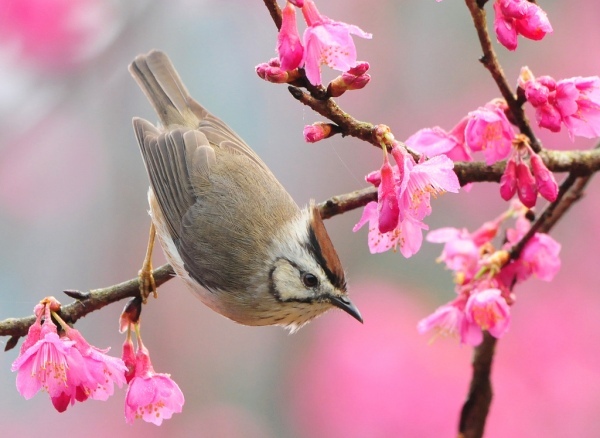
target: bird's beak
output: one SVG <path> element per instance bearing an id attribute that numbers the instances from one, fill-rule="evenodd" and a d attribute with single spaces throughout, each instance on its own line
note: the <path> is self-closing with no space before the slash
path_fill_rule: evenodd
<path id="1" fill-rule="evenodd" d="M 345 296 L 331 296 L 330 299 L 331 304 L 339 308 L 347 313 L 353 317 L 360 322 L 363 323 L 362 317 L 359 311 L 351 301 Z"/>

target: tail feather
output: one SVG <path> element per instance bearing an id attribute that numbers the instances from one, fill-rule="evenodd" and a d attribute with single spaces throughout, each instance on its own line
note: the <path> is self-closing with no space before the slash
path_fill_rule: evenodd
<path id="1" fill-rule="evenodd" d="M 196 128 L 200 120 L 192 111 L 191 106 L 200 106 L 191 97 L 167 55 L 161 51 L 153 50 L 147 54 L 137 56 L 128 69 L 149 100 L 157 113 L 163 126 L 178 125 Z"/>

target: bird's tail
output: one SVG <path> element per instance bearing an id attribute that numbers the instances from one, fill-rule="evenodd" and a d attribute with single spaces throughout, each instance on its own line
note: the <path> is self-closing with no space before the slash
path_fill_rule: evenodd
<path id="1" fill-rule="evenodd" d="M 139 55 L 129 66 L 129 71 L 151 103 L 159 117 L 163 126 L 178 125 L 196 128 L 198 124 L 209 113 L 199 104 L 193 100 L 167 55 L 163 51 L 153 50 L 145 55 Z"/>

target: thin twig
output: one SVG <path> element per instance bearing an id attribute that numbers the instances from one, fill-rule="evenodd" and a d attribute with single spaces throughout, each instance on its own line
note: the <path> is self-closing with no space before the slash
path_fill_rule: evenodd
<path id="1" fill-rule="evenodd" d="M 365 206 L 369 202 L 377 200 L 377 188 L 373 187 L 369 187 L 364 189 L 358 190 L 347 194 L 335 196 L 323 202 L 318 204 L 322 218 L 327 219 L 339 214 L 358 208 Z"/>
<path id="2" fill-rule="evenodd" d="M 541 148 L 540 144 L 531 127 L 521 105 L 511 90 L 491 43 L 490 37 L 487 28 L 486 13 L 482 2 L 475 0 L 465 0 L 472 17 L 477 33 L 483 53 L 480 61 L 489 71 L 506 102 L 512 114 L 514 120 L 520 131 L 530 139 L 530 145 L 535 152 L 540 152 Z"/>
<path id="3" fill-rule="evenodd" d="M 377 147 L 381 146 L 375 134 L 375 130 L 376 126 L 367 122 L 362 122 L 354 118 L 342 110 L 333 99 L 320 100 L 294 86 L 289 86 L 288 89 L 294 98 L 306 105 L 318 113 L 332 121 L 340 127 L 341 132 L 344 136 L 349 135 L 370 143 Z"/>
<path id="4" fill-rule="evenodd" d="M 278 31 L 280 30 L 282 23 L 282 13 L 280 8 L 278 5 L 276 0 L 263 0 L 265 5 L 270 13 L 272 19 L 276 26 Z"/>

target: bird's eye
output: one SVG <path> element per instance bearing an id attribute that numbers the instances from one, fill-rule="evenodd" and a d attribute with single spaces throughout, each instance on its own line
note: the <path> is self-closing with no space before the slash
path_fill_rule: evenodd
<path id="1" fill-rule="evenodd" d="M 308 288 L 313 288 L 318 285 L 318 280 L 316 276 L 310 273 L 303 273 L 301 278 L 304 285 Z"/>

